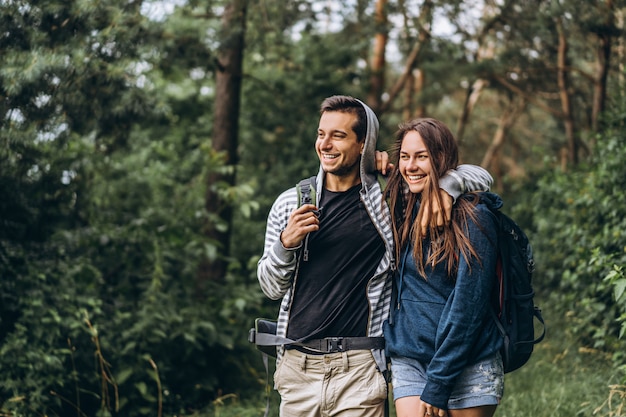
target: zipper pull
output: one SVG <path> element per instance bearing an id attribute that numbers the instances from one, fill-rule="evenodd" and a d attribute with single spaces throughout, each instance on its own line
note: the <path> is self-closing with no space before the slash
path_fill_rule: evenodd
<path id="1" fill-rule="evenodd" d="M 309 235 L 307 233 L 307 237 L 306 235 L 305 239 L 303 253 L 303 261 L 308 261 L 309 257 L 308 243 L 308 239 Z"/>
<path id="2" fill-rule="evenodd" d="M 395 256 L 391 255 L 391 264 L 390 268 L 391 272 L 391 278 L 394 282 L 396 278 L 397 268 L 395 261 Z M 396 303 L 398 311 L 400 308 L 400 300 L 398 288 L 395 288 Z M 393 284 L 395 287 L 395 282 Z"/>

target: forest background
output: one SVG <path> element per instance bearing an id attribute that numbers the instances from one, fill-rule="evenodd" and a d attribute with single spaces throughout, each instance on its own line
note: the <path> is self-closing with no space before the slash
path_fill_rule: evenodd
<path id="1" fill-rule="evenodd" d="M 0 416 L 142 416 L 213 415 L 228 397 L 258 402 L 262 415 L 265 373 L 258 354 L 246 339 L 255 316 L 276 317 L 278 305 L 262 296 L 256 278 L 256 263 L 262 252 L 266 215 L 277 194 L 318 170 L 314 146 L 320 101 L 332 94 L 350 94 L 365 100 L 382 121 L 379 149 L 387 150 L 399 122 L 418 116 L 437 117 L 449 125 L 459 140 L 463 162 L 482 165 L 495 176 L 494 190 L 505 198 L 505 208 L 529 233 L 538 266 L 534 281 L 538 304 L 548 307 L 549 334 L 566 334 L 585 352 L 606 358 L 613 372 L 599 387 L 614 401 L 604 415 L 617 416 L 623 404 L 626 362 L 626 274 L 626 89 L 624 20 L 625 0 L 368 0 L 324 1 L 296 0 L 99 0 L 0 0 Z M 568 353 L 555 351 L 554 362 Z"/>

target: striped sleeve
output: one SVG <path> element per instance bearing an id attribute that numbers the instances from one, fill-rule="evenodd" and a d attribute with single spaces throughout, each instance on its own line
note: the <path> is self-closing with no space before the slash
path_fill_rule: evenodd
<path id="1" fill-rule="evenodd" d="M 273 204 L 268 217 L 265 236 L 264 252 L 257 265 L 257 276 L 262 290 L 265 295 L 271 299 L 275 300 L 283 297 L 289 288 L 296 264 L 296 258 L 297 248 L 292 248 L 288 249 L 284 248 L 280 240 L 280 235 L 287 225 L 291 212 L 297 208 L 297 194 L 295 186 L 280 195 Z"/>
<path id="2" fill-rule="evenodd" d="M 493 183 L 493 178 L 486 169 L 476 165 L 464 164 L 458 166 L 456 169 L 448 171 L 445 176 L 439 180 L 440 187 L 453 197 L 454 202 L 463 193 L 469 191 L 488 191 Z"/>

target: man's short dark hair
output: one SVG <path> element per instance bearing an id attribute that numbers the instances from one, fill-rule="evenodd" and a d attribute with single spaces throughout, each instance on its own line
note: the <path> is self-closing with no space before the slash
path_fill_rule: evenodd
<path id="1" fill-rule="evenodd" d="M 360 101 L 350 96 L 337 95 L 326 98 L 320 106 L 320 114 L 329 111 L 333 111 L 354 114 L 358 117 L 352 128 L 356 135 L 358 142 L 364 142 L 367 131 L 367 117 L 365 109 Z"/>

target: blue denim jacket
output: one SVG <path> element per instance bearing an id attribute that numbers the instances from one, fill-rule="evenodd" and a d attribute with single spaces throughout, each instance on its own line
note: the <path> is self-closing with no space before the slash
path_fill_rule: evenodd
<path id="1" fill-rule="evenodd" d="M 470 220 L 468 224 L 468 236 L 481 261 L 472 258 L 469 266 L 461 255 L 456 280 L 448 276 L 445 263 L 426 268 L 427 281 L 418 275 L 411 247 L 404 253 L 395 278 L 398 292 L 397 301 L 393 307 L 391 324 L 387 321 L 384 326 L 387 354 L 391 356 L 403 356 L 418 360 L 427 366 L 427 382 L 421 397 L 423 401 L 440 408 L 447 409 L 447 404 L 457 378 L 465 367 L 492 356 L 501 348 L 502 340 L 490 312 L 495 282 L 496 258 L 495 244 L 497 240 L 496 233 L 495 217 L 483 203 L 479 203 L 475 210 L 478 224 Z M 428 242 L 423 246 L 428 247 Z"/>

